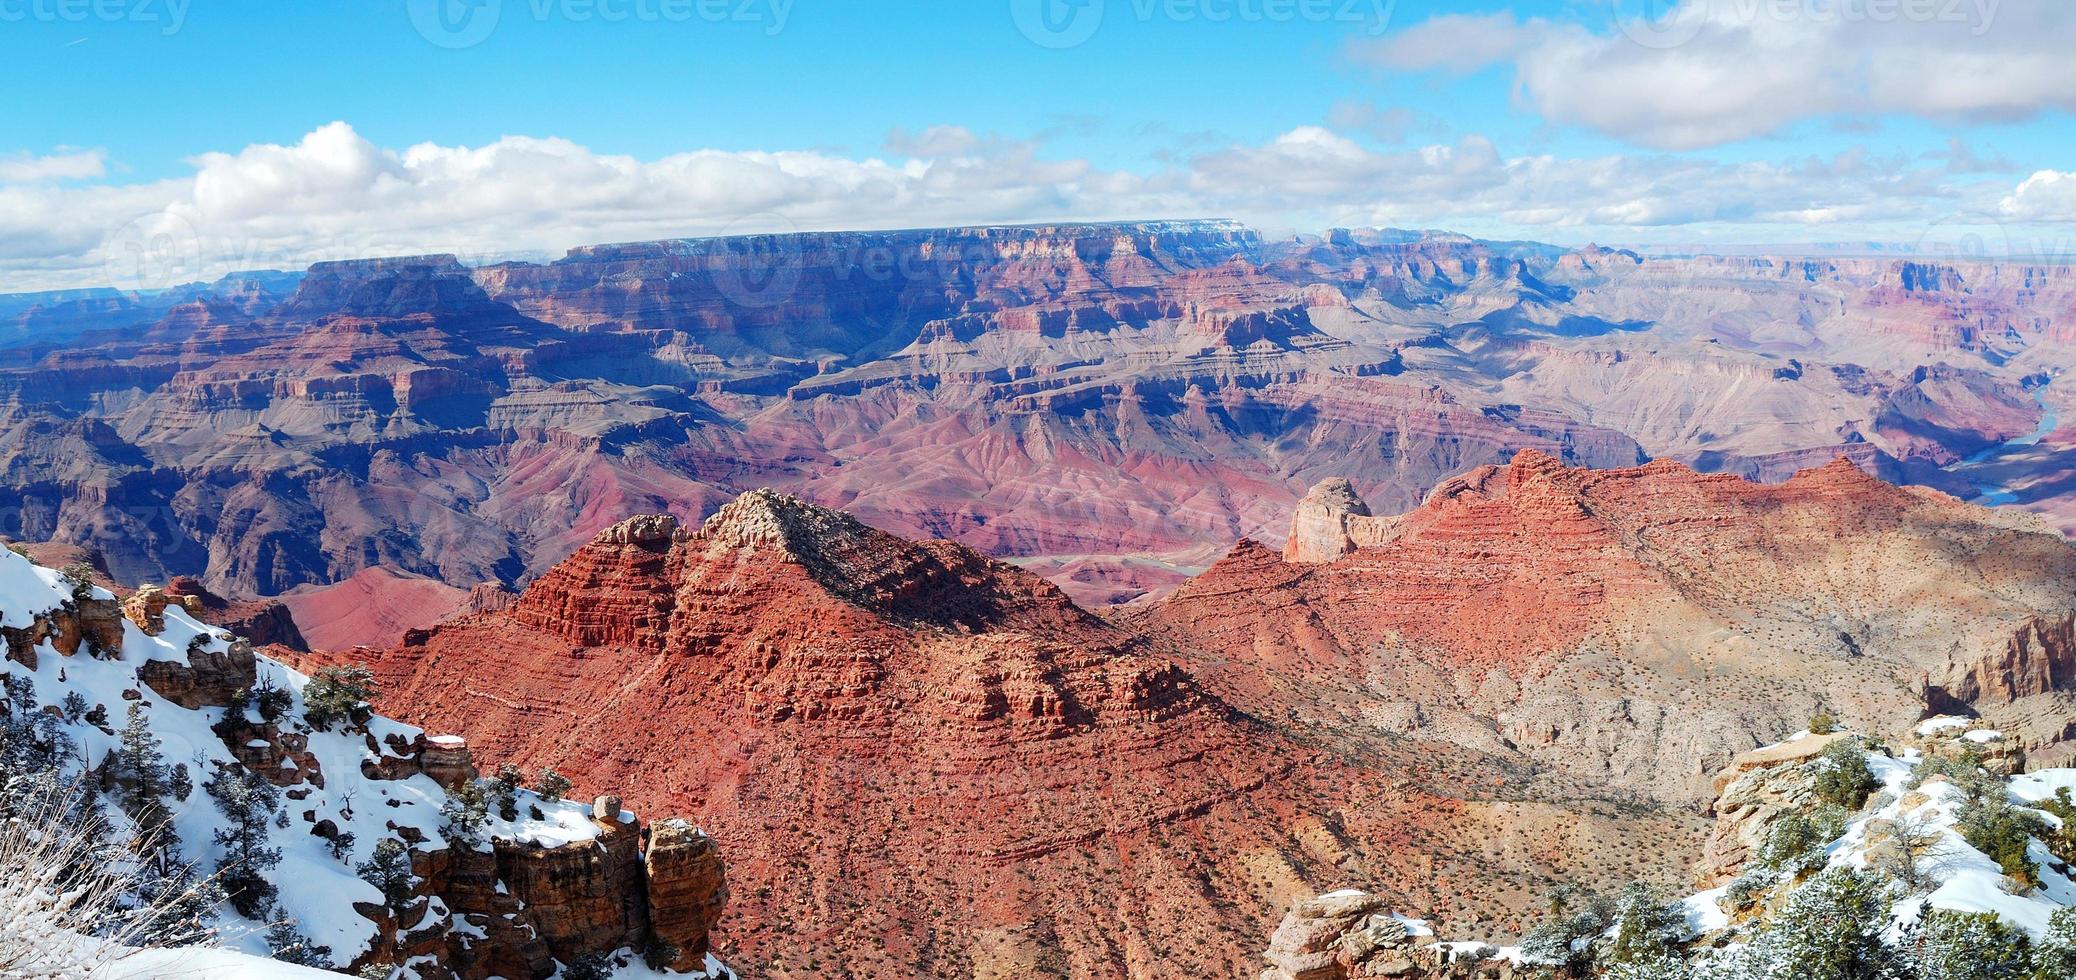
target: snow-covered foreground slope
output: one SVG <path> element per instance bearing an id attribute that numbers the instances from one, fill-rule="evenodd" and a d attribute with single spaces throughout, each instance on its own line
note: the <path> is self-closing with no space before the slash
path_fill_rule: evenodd
<path id="1" fill-rule="evenodd" d="M 1643 980 L 2076 980 L 2076 768 L 2003 775 L 2000 770 L 2022 766 L 2022 758 L 1997 732 L 1973 728 L 1963 718 L 1926 721 L 1898 748 L 1880 747 L 1857 735 L 1798 736 L 1740 757 L 1719 779 L 1718 828 L 1698 866 L 1712 888 L 1665 902 L 1640 885 L 1608 900 L 1570 893 L 1556 915 L 1513 945 L 1437 941 L 1433 924 L 1399 914 L 1381 897 L 1349 888 L 1298 903 L 1271 938 L 1263 980 L 1336 980 L 1366 976 L 1421 978 L 1567 976 Z"/>
<path id="2" fill-rule="evenodd" d="M 292 966 L 265 957 L 281 953 L 315 966 L 341 969 L 391 963 L 395 977 L 544 975 L 580 957 L 621 951 L 622 975 L 721 976 L 727 971 L 706 953 L 705 927 L 725 896 L 710 840 L 680 823 L 652 839 L 614 802 L 588 805 L 477 779 L 458 740 L 428 739 L 423 731 L 358 709 L 333 720 L 310 711 L 310 680 L 172 606 L 119 608 L 112 595 L 0 549 L 0 637 L 4 637 L 5 742 L 0 744 L 0 781 L 17 801 L 41 785 L 90 794 L 88 804 L 111 829 L 118 861 L 137 863 L 139 831 L 156 826 L 168 857 L 226 885 L 241 867 L 257 868 L 267 884 L 206 914 L 212 948 L 146 951 L 122 962 L 120 976 L 294 976 Z M 651 904 L 659 850 L 674 861 L 714 880 L 704 906 L 688 910 Z M 631 952 L 647 940 L 651 958 L 690 968 L 679 974 L 651 972 Z M 373 881 L 384 850 L 401 875 L 387 895 Z"/>

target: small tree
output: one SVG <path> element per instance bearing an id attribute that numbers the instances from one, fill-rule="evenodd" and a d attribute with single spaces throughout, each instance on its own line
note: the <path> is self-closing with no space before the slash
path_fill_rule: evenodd
<path id="1" fill-rule="evenodd" d="M 273 958 L 283 962 L 320 969 L 329 969 L 333 965 L 330 947 L 313 944 L 301 933 L 294 919 L 282 919 L 271 924 L 265 936 L 265 941 Z"/>
<path id="2" fill-rule="evenodd" d="M 609 980 L 613 972 L 613 962 L 604 954 L 595 952 L 578 955 L 562 971 L 563 980 Z"/>
<path id="3" fill-rule="evenodd" d="M 1977 798 L 1964 803 L 1959 812 L 1956 826 L 1967 843 L 1997 862 L 2006 875 L 2028 886 L 2039 884 L 2038 869 L 2027 852 L 2032 837 L 2048 835 L 2050 829 L 2045 821 L 2032 811 L 2011 806 L 2007 799 Z"/>
<path id="4" fill-rule="evenodd" d="M 164 823 L 167 815 L 162 799 L 168 791 L 167 769 L 159 740 L 151 728 L 141 702 L 132 702 L 128 708 L 126 724 L 119 737 L 115 758 L 119 802 L 147 833 L 155 831 Z"/>
<path id="5" fill-rule="evenodd" d="M 677 946 L 652 933 L 646 938 L 642 950 L 642 957 L 645 965 L 653 971 L 661 972 L 669 968 L 680 956 L 681 952 Z"/>
<path id="6" fill-rule="evenodd" d="M 553 802 L 563 800 L 572 787 L 572 782 L 551 768 L 543 768 L 540 773 L 533 788 L 535 793 L 545 799 Z"/>
<path id="7" fill-rule="evenodd" d="M 262 676 L 259 685 L 252 691 L 252 701 L 262 719 L 270 723 L 278 721 L 293 706 L 293 696 L 289 691 L 275 684 L 271 676 Z"/>
<path id="8" fill-rule="evenodd" d="M 1902 887 L 1908 895 L 1920 894 L 1933 887 L 1932 868 L 1943 854 L 1945 835 L 1939 824 L 1920 811 L 1910 811 L 1902 814 L 1889 823 L 1889 836 L 1885 846 L 1874 851 L 1872 865 Z"/>
<path id="9" fill-rule="evenodd" d="M 76 724 L 81 722 L 90 708 L 88 701 L 77 691 L 67 693 L 62 701 L 61 709 L 67 721 Z"/>
<path id="10" fill-rule="evenodd" d="M 2076 799 L 2072 799 L 2071 790 L 2067 787 L 2057 788 L 2054 796 L 2035 804 L 2036 808 L 2054 815 L 2059 822 L 2059 826 L 2046 836 L 2044 841 L 2053 855 L 2063 862 L 2076 863 Z"/>
<path id="11" fill-rule="evenodd" d="M 219 878 L 231 902 L 242 916 L 257 920 L 266 918 L 278 890 L 263 872 L 279 864 L 282 851 L 271 846 L 268 826 L 279 803 L 278 789 L 264 779 L 240 767 L 219 762 L 214 777 L 204 787 L 226 817 L 228 825 L 215 831 L 214 842 L 226 852 L 218 862 Z"/>
<path id="12" fill-rule="evenodd" d="M 328 851 L 334 859 L 344 862 L 349 858 L 357 841 L 357 835 L 349 831 L 339 831 L 328 839 L 326 845 Z"/>
<path id="13" fill-rule="evenodd" d="M 69 588 L 70 599 L 75 605 L 85 603 L 93 598 L 95 568 L 89 563 L 81 561 L 68 564 L 61 569 L 60 576 Z"/>
<path id="14" fill-rule="evenodd" d="M 329 731 L 332 725 L 343 720 L 359 721 L 365 718 L 369 703 L 378 695 L 372 673 L 367 668 L 355 666 L 336 666 L 322 669 L 304 687 L 303 694 L 307 718 L 312 726 L 322 731 Z"/>
<path id="15" fill-rule="evenodd" d="M 1743 954 L 1769 967 L 1744 976 L 1806 980 L 1870 980 L 1895 975 L 1895 956 L 1883 941 L 1891 898 L 1877 878 L 1846 868 L 1833 868 L 1819 875 L 1797 891 Z"/>
<path id="16" fill-rule="evenodd" d="M 167 790 L 174 802 L 184 802 L 192 795 L 193 785 L 190 769 L 186 763 L 178 763 L 172 767 L 167 783 Z"/>
<path id="17" fill-rule="evenodd" d="M 1821 868 L 1827 860 L 1826 847 L 1841 834 L 1850 817 L 1833 805 L 1820 805 L 1810 814 L 1792 810 L 1778 818 L 1770 829 L 1758 855 L 1759 862 L 1766 868 L 1790 875 Z"/>
<path id="18" fill-rule="evenodd" d="M 440 808 L 443 819 L 442 833 L 452 845 L 461 848 L 474 848 L 482 843 L 482 831 L 488 820 L 488 808 L 489 796 L 482 780 L 468 780 L 453 790 Z"/>
<path id="19" fill-rule="evenodd" d="M 224 706 L 224 720 L 229 721 L 247 721 L 247 712 L 252 702 L 252 692 L 245 688 L 239 688 L 229 695 Z"/>
<path id="20" fill-rule="evenodd" d="M 1837 720 L 1835 715 L 1826 708 L 1819 708 L 1808 721 L 1808 729 L 1811 734 L 1818 735 L 1827 735 L 1837 732 Z"/>
<path id="21" fill-rule="evenodd" d="M 1566 885 L 1554 891 L 1549 899 L 1552 917 L 1540 923 L 1523 936 L 1519 948 L 1524 961 L 1554 970 L 1563 969 L 1580 972 L 1592 961 L 1593 949 L 1588 941 L 1601 935 L 1612 923 L 1615 912 L 1615 905 L 1600 896 L 1580 892 L 1576 887 Z"/>
<path id="22" fill-rule="evenodd" d="M 514 821 L 518 819 L 517 792 L 523 783 L 523 774 L 515 765 L 508 763 L 500 765 L 491 787 L 498 809 L 499 817 L 506 821 Z"/>
<path id="23" fill-rule="evenodd" d="M 381 892 L 392 914 L 399 914 L 412 897 L 415 880 L 408 846 L 396 838 L 385 838 L 376 844 L 371 859 L 356 866 L 356 874 Z"/>
<path id="24" fill-rule="evenodd" d="M 1607 941 L 1607 950 L 1599 956 L 1600 962 L 1611 964 L 1649 964 L 1676 958 L 1679 944 L 1685 940 L 1689 932 L 1684 911 L 1680 905 L 1660 901 L 1648 884 L 1634 881 L 1624 888 L 1616 902 L 1614 935 Z"/>

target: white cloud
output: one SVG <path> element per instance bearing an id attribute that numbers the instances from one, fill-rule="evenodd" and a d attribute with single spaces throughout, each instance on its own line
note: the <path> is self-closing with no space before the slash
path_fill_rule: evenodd
<path id="1" fill-rule="evenodd" d="M 2021 220 L 2051 222 L 2076 222 L 2076 172 L 2041 170 L 2027 177 L 2001 203 L 2001 210 L 2007 216 Z"/>
<path id="2" fill-rule="evenodd" d="M 765 231 L 887 228 L 998 222 L 1224 215 L 1239 218 L 1273 233 L 1338 225 L 1397 225 L 1562 240 L 1693 242 L 1728 233 L 1743 241 L 1916 237 L 1927 224 L 1956 214 L 2050 221 L 2076 214 L 2076 177 L 2044 171 L 2020 185 L 1955 174 L 1943 162 L 1872 157 L 1860 151 L 1771 163 L 1710 161 L 1687 156 L 1509 156 L 1484 136 L 1466 135 L 1451 143 L 1381 150 L 1328 127 L 1301 126 L 1260 143 L 1225 143 L 1149 173 L 1109 170 L 1047 154 L 1042 145 L 944 127 L 889 137 L 888 157 L 856 159 L 830 153 L 693 150 L 650 160 L 602 153 L 560 138 L 508 137 L 480 146 L 379 147 L 343 123 L 332 123 L 289 145 L 264 144 L 196 156 L 188 177 L 141 184 L 45 179 L 64 168 L 24 167 L 0 182 L 0 292 L 96 284 L 167 285 L 243 269 L 297 268 L 322 259 L 448 251 L 474 258 L 559 251 L 580 244 Z"/>
<path id="3" fill-rule="evenodd" d="M 1439 16 L 1357 49 L 1358 58 L 1397 69 L 1466 71 L 1496 63 L 1511 63 L 1522 100 L 1550 121 L 1579 125 L 1659 149 L 1693 149 L 1776 133 L 1799 120 L 1899 112 L 1944 121 L 2025 118 L 2044 111 L 2076 109 L 2076 87 L 2067 84 L 2067 52 L 2076 49 L 2076 20 L 2061 0 L 1684 0 L 1661 20 L 1620 20 L 1597 28 L 1508 16 Z M 1636 4 L 1610 3 L 1619 12 Z"/>
<path id="4" fill-rule="evenodd" d="M 1447 14 L 1435 16 L 1412 27 L 1369 42 L 1359 42 L 1352 48 L 1357 60 L 1383 67 L 1412 71 L 1437 70 L 1468 72 L 1514 57 L 1544 34 L 1545 25 L 1540 21 L 1519 22 L 1509 13 L 1502 12 L 1480 15 Z"/>
<path id="5" fill-rule="evenodd" d="M 99 150 L 75 152 L 67 152 L 44 156 L 35 156 L 25 152 L 0 156 L 0 184 L 28 183 L 46 181 L 80 179 L 101 176 L 105 170 L 105 154 Z"/>

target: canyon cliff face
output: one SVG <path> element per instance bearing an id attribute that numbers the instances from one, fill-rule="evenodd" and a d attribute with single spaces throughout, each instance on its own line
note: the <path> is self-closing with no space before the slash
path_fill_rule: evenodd
<path id="1" fill-rule="evenodd" d="M 1373 514 L 1349 480 L 1327 480 L 1300 504 L 1283 554 L 1248 541 L 1163 601 L 1108 620 L 1088 614 L 1047 581 L 948 541 L 912 542 L 768 489 L 741 495 L 696 528 L 659 514 L 617 523 L 502 607 L 409 633 L 400 646 L 345 655 L 376 670 L 387 710 L 416 723 L 464 732 L 487 758 L 556 767 L 587 787 L 625 787 L 644 806 L 694 814 L 730 854 L 738 962 L 775 976 L 814 975 L 818 968 L 1014 976 L 1221 976 L 1246 967 L 1249 945 L 1299 898 L 1349 885 L 1469 939 L 1498 940 L 1533 914 L 1538 880 L 1628 872 L 1682 883 L 1703 842 L 1696 813 L 1733 757 L 1797 730 L 1821 706 L 1866 727 L 1903 728 L 1934 709 L 1978 712 L 2030 753 L 2067 752 L 2066 624 L 2076 602 L 2076 550 L 2035 518 L 1884 483 L 1841 460 L 1769 486 L 1666 462 L 1595 471 L 1529 452 L 1440 482 L 1422 505 L 1396 517 Z"/>
<path id="2" fill-rule="evenodd" d="M 1598 801 L 1591 790 L 1470 750 L 1375 743 L 1361 756 L 1343 754 L 1276 719 L 1245 714 L 1207 691 L 1151 638 L 1087 614 L 1047 581 L 948 541 L 912 542 L 772 491 L 752 491 L 694 527 L 662 514 L 622 521 L 537 580 L 509 607 L 412 633 L 399 647 L 353 655 L 377 671 L 385 711 L 466 735 L 479 758 L 555 767 L 585 787 L 624 787 L 630 802 L 687 814 L 711 831 L 729 861 L 728 961 L 759 976 L 1147 977 L 1237 975 L 1252 956 L 1251 941 L 1297 896 L 1358 879 L 1471 930 L 1498 934 L 1531 910 L 1534 880 L 1553 875 L 1607 876 L 1596 856 L 1693 839 L 1701 828 L 1690 816 Z M 1510 883 L 1464 905 L 1470 879 Z"/>
<path id="3" fill-rule="evenodd" d="M 242 277 L 153 297 L 85 293 L 1 304 L 0 482 L 18 502 L 0 510 L 0 534 L 94 546 L 125 583 L 189 575 L 234 601 L 344 583 L 376 567 L 460 588 L 523 584 L 623 517 L 660 511 L 698 522 L 742 490 L 770 485 L 913 537 L 945 537 L 1040 570 L 1085 603 L 1144 603 L 1211 564 L 1235 538 L 1280 539 L 1305 489 L 1328 475 L 1352 479 L 1379 513 L 1410 509 L 1437 481 L 1531 448 L 1575 465 L 1621 467 L 1660 457 L 1773 481 L 1841 454 L 1886 478 L 2024 506 L 2076 527 L 2058 423 L 2068 399 L 2053 379 L 2076 359 L 2069 271 L 1977 263 L 1643 257 L 1432 235 L 1360 232 L 1274 242 L 1226 221 L 777 236 L 587 247 L 556 261 L 467 268 L 448 256 L 324 263 L 304 273 Z M 327 617 L 323 645 L 382 644 L 446 614 L 428 600 L 411 623 Z"/>
<path id="4" fill-rule="evenodd" d="M 1440 483 L 1421 506 L 1396 517 L 1372 517 L 1344 481 L 1326 482 L 1303 502 L 1283 555 L 1248 541 L 1158 605 L 1131 616 L 1138 629 L 1168 638 L 1208 688 L 1252 714 L 1294 714 L 1360 744 L 1369 733 L 1409 736 L 1523 756 L 1591 780 L 1675 801 L 1708 799 L 1709 777 L 1735 754 L 1793 731 L 1821 705 L 1874 730 L 1898 730 L 1930 710 L 1977 711 L 2047 758 L 2065 757 L 2076 688 L 2069 673 L 2068 623 L 2076 598 L 2076 549 L 2036 519 L 1968 505 L 1933 491 L 1887 485 L 1842 460 L 1769 486 L 1662 462 L 1626 469 L 1584 470 L 1533 452 Z"/>

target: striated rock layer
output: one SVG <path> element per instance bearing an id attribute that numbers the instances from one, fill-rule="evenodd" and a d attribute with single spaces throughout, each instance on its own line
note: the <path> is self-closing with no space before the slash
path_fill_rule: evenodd
<path id="1" fill-rule="evenodd" d="M 1704 256 L 1669 258 L 1422 233 L 1352 231 L 1274 241 L 1227 220 L 777 235 L 584 247 L 552 262 L 467 267 L 450 255 L 320 263 L 306 273 L 243 276 L 144 298 L 113 291 L 0 300 L 0 534 L 96 547 L 125 583 L 191 575 L 233 600 L 343 584 L 374 568 L 422 576 L 457 589 L 523 585 L 621 518 L 660 510 L 698 521 L 742 490 L 772 485 L 912 537 L 942 537 L 1044 570 L 1083 601 L 1112 606 L 1159 597 L 1238 538 L 1280 539 L 1306 487 L 1329 475 L 1354 480 L 1380 514 L 1408 509 L 1440 479 L 1533 448 L 1573 464 L 1620 468 L 1658 457 L 1773 481 L 1841 454 L 1885 478 L 2028 508 L 2076 530 L 2068 433 L 2076 399 L 2056 378 L 2076 366 L 2076 275 L 2068 266 Z M 324 645 L 391 642 L 410 622 L 299 615 Z"/>
<path id="2" fill-rule="evenodd" d="M 1168 638 L 1206 685 L 1243 709 L 1331 726 L 1357 745 L 1374 733 L 1406 735 L 1530 757 L 1587 779 L 1673 800 L 1706 800 L 1709 776 L 1736 754 L 1797 729 L 1819 705 L 1871 730 L 1897 730 L 1931 710 L 1979 711 L 2047 757 L 2067 753 L 2075 691 L 2067 624 L 2076 604 L 2076 548 L 2034 519 L 1967 505 L 1934 491 L 1890 486 L 1841 461 L 1766 486 L 1664 462 L 1607 471 L 1575 468 L 1527 451 L 1505 467 L 1485 467 L 1441 483 L 1420 507 L 1396 517 L 1370 517 L 1344 483 L 1328 483 L 1306 500 L 1284 556 L 1248 541 L 1133 623 Z"/>
<path id="3" fill-rule="evenodd" d="M 406 718 L 466 734 L 481 757 L 557 768 L 584 786 L 624 788 L 631 803 L 695 815 L 729 857 L 729 960 L 760 976 L 1182 977 L 1239 975 L 1260 935 L 1295 897 L 1354 880 L 1476 933 L 1516 928 L 1548 876 L 1608 877 L 1604 852 L 1651 853 L 1700 830 L 1691 818 L 1599 802 L 1577 785 L 1551 794 L 1527 772 L 1467 749 L 1415 750 L 1380 742 L 1351 757 L 1209 695 L 1153 641 L 1085 613 L 1048 582 L 948 541 L 913 543 L 782 495 L 760 490 L 738 497 L 697 528 L 660 515 L 621 522 L 538 579 L 509 607 L 415 632 L 404 645 L 366 656 L 385 690 L 382 706 Z"/>

